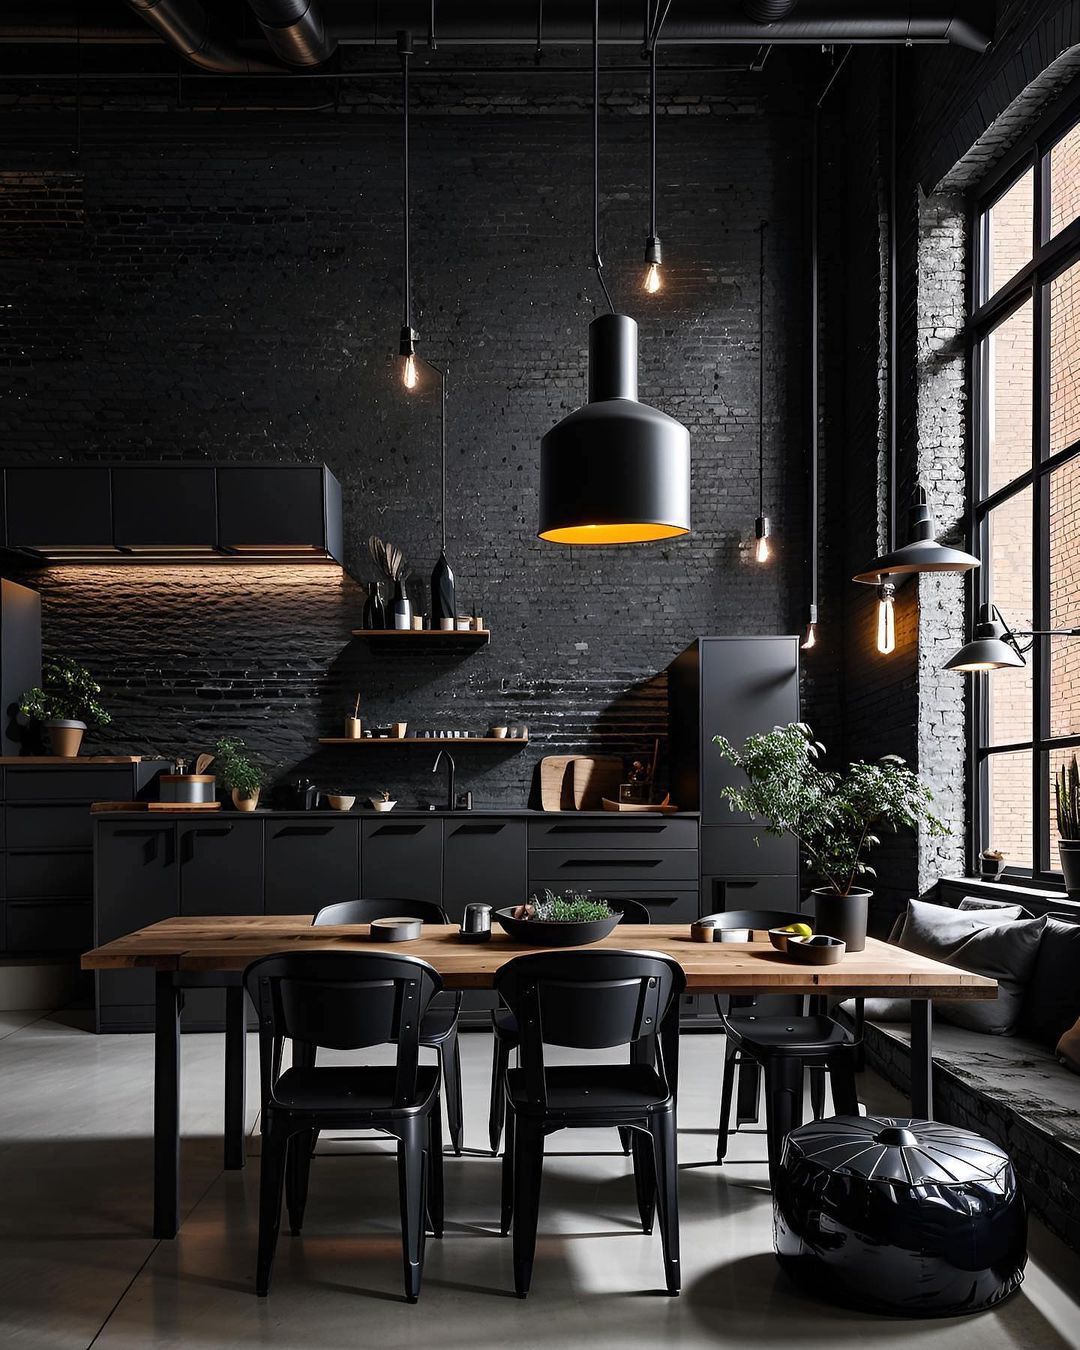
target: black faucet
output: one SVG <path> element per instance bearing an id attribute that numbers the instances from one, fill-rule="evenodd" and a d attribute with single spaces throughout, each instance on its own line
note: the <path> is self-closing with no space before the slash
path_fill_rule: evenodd
<path id="1" fill-rule="evenodd" d="M 455 761 L 448 751 L 440 749 L 433 767 L 432 772 L 437 772 L 444 757 L 449 769 L 447 804 L 446 809 L 453 812 L 456 808 L 455 787 L 455 778 L 456 770 Z"/>

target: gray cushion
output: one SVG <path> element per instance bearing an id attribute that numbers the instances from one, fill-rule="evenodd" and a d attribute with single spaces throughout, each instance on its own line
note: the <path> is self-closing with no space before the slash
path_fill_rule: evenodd
<path id="1" fill-rule="evenodd" d="M 966 896 L 960 902 L 958 906 L 959 911 L 982 910 L 988 910 L 1009 911 L 1009 918 L 1027 918 L 1034 917 L 1031 912 L 1017 903 L 984 898 L 976 896 Z"/>
<path id="2" fill-rule="evenodd" d="M 1046 924 L 1020 1018 L 1020 1026 L 1024 1033 L 1046 1046 L 1055 1047 L 1063 1033 L 1080 1019 L 1080 922 L 1072 922 L 1052 915 L 1046 917 Z"/>

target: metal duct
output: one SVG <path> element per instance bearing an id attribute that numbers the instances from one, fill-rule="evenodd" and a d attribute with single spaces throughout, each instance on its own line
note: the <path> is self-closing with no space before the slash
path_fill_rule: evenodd
<path id="1" fill-rule="evenodd" d="M 200 0 L 126 0 L 127 5 L 163 37 L 174 49 L 199 68 L 216 74 L 248 74 L 281 73 L 280 67 L 250 58 L 237 47 L 218 37 Z"/>
<path id="2" fill-rule="evenodd" d="M 306 67 L 320 65 L 332 56 L 337 44 L 335 38 L 328 35 L 316 0 L 249 0 L 250 6 L 272 50 L 284 62 L 291 66 Z"/>
<path id="3" fill-rule="evenodd" d="M 772 24 L 787 17 L 796 7 L 798 0 L 742 0 L 742 8 L 747 17 L 760 24 Z"/>

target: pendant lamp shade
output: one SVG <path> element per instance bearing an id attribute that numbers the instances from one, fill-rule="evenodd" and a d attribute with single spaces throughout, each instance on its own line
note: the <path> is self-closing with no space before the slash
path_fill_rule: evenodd
<path id="1" fill-rule="evenodd" d="M 937 542 L 935 521 L 924 489 L 919 487 L 909 513 L 909 542 L 901 547 L 875 558 L 867 568 L 853 577 L 854 581 L 866 584 L 878 585 L 884 576 L 925 572 L 966 572 L 981 566 L 978 558 L 966 552 Z"/>
<path id="2" fill-rule="evenodd" d="M 971 673 L 1014 667 L 1022 667 L 1027 663 L 1015 644 L 1015 638 L 1002 620 L 996 608 L 990 605 L 983 605 L 980 610 L 979 619 L 973 630 L 973 640 L 961 647 L 944 665 L 943 669 Z"/>
<path id="3" fill-rule="evenodd" d="M 637 400 L 637 323 L 621 313 L 596 317 L 589 329 L 589 402 L 562 420 L 542 438 L 541 451 L 539 538 L 575 546 L 651 542 L 690 533 L 690 450 L 688 430 L 676 420 Z"/>

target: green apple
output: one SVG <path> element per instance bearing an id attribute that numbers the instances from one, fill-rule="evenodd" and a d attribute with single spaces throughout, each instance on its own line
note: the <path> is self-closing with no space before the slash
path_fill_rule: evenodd
<path id="1" fill-rule="evenodd" d="M 812 930 L 810 926 L 804 923 L 798 922 L 783 927 L 780 931 L 799 937 L 808 938 L 812 936 Z"/>

